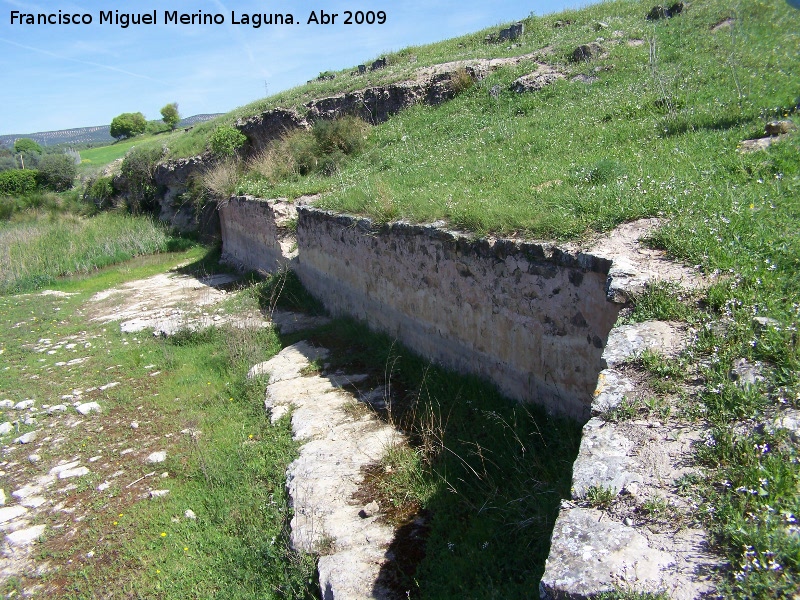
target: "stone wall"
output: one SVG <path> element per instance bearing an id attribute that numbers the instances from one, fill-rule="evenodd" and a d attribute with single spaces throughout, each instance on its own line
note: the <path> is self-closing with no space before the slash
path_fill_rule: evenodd
<path id="1" fill-rule="evenodd" d="M 282 200 L 263 200 L 248 196 L 231 197 L 218 207 L 223 243 L 222 260 L 247 269 L 267 273 L 275 272 L 287 264 L 296 253 L 294 238 L 290 227 L 298 212 L 293 203 Z"/>
<path id="2" fill-rule="evenodd" d="M 335 214 L 303 206 L 298 211 L 297 241 L 299 252 L 295 268 L 304 286 L 325 304 L 333 315 L 347 315 L 365 321 L 373 328 L 390 334 L 423 356 L 461 372 L 477 374 L 494 382 L 503 393 L 518 400 L 539 403 L 553 411 L 586 421 L 602 360 L 603 346 L 621 306 L 606 300 L 605 287 L 610 261 L 579 252 L 569 253 L 551 245 L 505 240 L 476 239 L 434 227 L 397 223 L 374 228 L 369 220 Z"/>

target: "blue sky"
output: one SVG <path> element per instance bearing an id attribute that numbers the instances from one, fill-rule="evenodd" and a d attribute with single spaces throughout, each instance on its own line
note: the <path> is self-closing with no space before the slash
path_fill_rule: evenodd
<path id="1" fill-rule="evenodd" d="M 148 119 L 158 119 L 161 106 L 178 101 L 181 115 L 224 112 L 267 95 L 304 83 L 324 70 L 340 70 L 379 57 L 382 53 L 449 38 L 524 17 L 532 12 L 541 15 L 588 3 L 569 0 L 489 2 L 485 0 L 412 0 L 400 2 L 388 0 L 258 0 L 77 0 L 0 0 L 0 85 L 3 91 L 0 134 L 27 133 L 106 124 L 122 112 L 143 112 Z M 384 25 L 306 25 L 311 10 L 344 15 L 344 11 L 385 11 L 387 17 Z M 11 25 L 12 10 L 21 13 L 89 14 L 93 22 L 89 25 Z M 231 24 L 232 10 L 240 19 L 243 13 L 292 13 L 302 24 L 256 27 Z M 225 17 L 225 25 L 164 25 L 164 11 L 219 13 Z M 158 24 L 123 27 L 99 23 L 101 10 L 125 13 L 157 13 Z"/>

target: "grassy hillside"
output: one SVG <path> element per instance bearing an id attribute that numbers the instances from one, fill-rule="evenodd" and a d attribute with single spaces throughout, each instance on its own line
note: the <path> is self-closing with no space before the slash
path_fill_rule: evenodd
<path id="1" fill-rule="evenodd" d="M 269 178 L 246 164 L 226 164 L 237 191 L 271 198 L 321 192 L 321 206 L 371 216 L 379 221 L 401 218 L 417 221 L 445 220 L 450 226 L 484 233 L 577 240 L 642 216 L 663 216 L 665 224 L 648 242 L 708 275 L 712 285 L 689 300 L 660 285 L 638 299 L 630 319 L 683 320 L 697 333 L 693 347 L 676 360 L 653 359 L 650 376 L 677 382 L 669 387 L 671 418 L 701 423 L 710 432 L 694 457 L 704 476 L 680 484 L 696 507 L 696 521 L 709 531 L 712 548 L 730 567 L 718 575 L 723 598 L 792 598 L 800 587 L 800 544 L 796 524 L 800 509 L 800 443 L 785 431 L 768 427 L 781 409 L 800 409 L 800 354 L 796 337 L 800 315 L 800 135 L 794 132 L 764 151 L 741 153 L 740 141 L 763 135 L 765 123 L 776 118 L 798 121 L 800 15 L 781 0 L 728 3 L 711 0 L 694 2 L 672 20 L 646 21 L 652 2 L 612 2 L 560 14 L 526 19 L 526 34 L 517 45 L 483 43 L 487 31 L 389 55 L 388 68 L 359 76 L 346 71 L 243 107 L 190 131 L 163 135 L 150 143 L 168 146 L 170 158 L 201 153 L 215 127 L 276 106 L 299 108 L 311 98 L 409 78 L 421 66 L 462 59 L 512 56 L 538 52 L 541 60 L 563 71 L 565 78 L 538 92 L 520 95 L 509 89 L 514 79 L 533 70 L 534 63 L 502 68 L 438 108 L 418 106 L 368 130 L 364 147 L 325 173 L 302 175 L 294 169 Z M 417 598 L 521 597 L 535 591 L 553 519 L 537 521 L 535 534 L 522 527 L 536 511 L 527 505 L 486 517 L 482 508 L 485 481 L 507 489 L 508 475 L 495 473 L 477 483 L 466 476 L 458 493 L 446 496 L 448 507 L 420 495 L 419 508 L 433 512 L 427 553 L 413 577 Z M 742 358 L 759 368 L 764 380 L 743 388 L 731 381 L 731 365 Z M 467 386 L 453 393 L 454 426 L 476 421 L 463 401 Z M 570 59 L 577 45 L 598 42 L 601 54 L 587 63 Z M 422 380 L 433 404 L 449 396 L 426 368 Z M 488 535 L 519 561 L 506 560 L 499 550 L 490 561 L 479 556 Z M 435 465 L 401 470 L 444 486 Z M 348 339 L 338 324 L 319 336 L 328 344 Z M 552 517 L 562 490 L 547 504 L 530 495 Z M 471 443 L 472 435 L 456 431 L 451 447 Z M 117 149 L 98 151 L 97 161 L 110 160 Z M 391 480 L 401 487 L 392 497 L 409 493 L 410 484 Z M 648 406 L 631 406 L 630 415 L 647 414 Z M 418 447 L 409 456 L 409 463 L 426 457 Z M 367 346 L 365 333 L 348 334 Z M 66 240 L 76 237 L 70 230 L 57 236 Z M 81 271 L 71 266 L 53 273 Z M 159 233 L 153 247 L 165 244 Z M 558 427 L 546 432 L 558 439 Z"/>
<path id="2" fill-rule="evenodd" d="M 608 3 L 578 12 L 528 20 L 524 43 L 514 51 L 523 53 L 550 46 L 553 51 L 543 58 L 568 76 L 541 92 L 521 95 L 508 90 L 514 79 L 532 70 L 533 64 L 501 69 L 451 102 L 437 108 L 419 106 L 372 130 L 369 150 L 334 177 L 314 177 L 273 185 L 251 174 L 242 183 L 239 190 L 267 196 L 324 191 L 324 207 L 386 219 L 404 218 L 422 222 L 444 219 L 461 229 L 552 238 L 574 238 L 589 230 L 606 230 L 623 221 L 647 215 L 680 215 L 690 207 L 707 204 L 706 197 L 734 184 L 743 204 L 778 191 L 757 181 L 785 169 L 775 163 L 783 150 L 745 156 L 736 151 L 740 140 L 763 135 L 765 121 L 792 113 L 800 91 L 793 73 L 800 72 L 800 56 L 797 52 L 800 13 L 778 2 L 742 5 L 738 10 L 720 2 L 695 3 L 675 19 L 647 22 L 648 3 Z M 599 59 L 573 63 L 568 58 L 578 45 L 598 40 L 604 52 Z M 437 56 L 438 60 L 460 58 L 498 48 L 474 41 L 476 51 Z M 732 17 L 732 25 L 714 30 L 714 25 Z M 574 79 L 577 75 L 596 79 L 591 85 Z M 570 19 L 572 25 L 554 28 L 555 22 Z M 796 147 L 796 140 L 783 144 Z"/>

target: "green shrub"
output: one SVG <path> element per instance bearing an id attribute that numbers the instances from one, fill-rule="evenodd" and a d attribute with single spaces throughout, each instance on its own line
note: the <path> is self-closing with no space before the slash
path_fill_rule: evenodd
<path id="1" fill-rule="evenodd" d="M 303 130 L 298 130 L 284 140 L 284 153 L 291 157 L 290 163 L 294 165 L 296 172 L 302 175 L 306 175 L 313 172 L 317 169 L 318 161 L 317 148 L 315 138 L 311 132 Z"/>
<path id="2" fill-rule="evenodd" d="M 13 169 L 17 169 L 18 167 L 17 163 L 14 156 L 9 153 L 2 153 L 0 156 L 0 172 Z"/>
<path id="3" fill-rule="evenodd" d="M 71 188 L 77 173 L 77 168 L 72 157 L 65 154 L 52 154 L 43 156 L 39 164 L 39 176 L 42 185 L 55 191 L 64 191 Z"/>
<path id="4" fill-rule="evenodd" d="M 84 199 L 88 201 L 92 201 L 97 207 L 101 209 L 110 207 L 110 202 L 115 193 L 112 177 L 105 177 L 101 176 L 87 183 L 84 195 Z"/>
<path id="5" fill-rule="evenodd" d="M 363 149 L 366 141 L 366 136 L 369 126 L 365 121 L 353 116 L 346 116 L 331 120 L 325 120 L 317 121 L 311 129 L 318 148 L 318 155 L 333 154 L 340 152 L 345 155 L 355 154 Z"/>
<path id="6" fill-rule="evenodd" d="M 220 126 L 211 135 L 209 141 L 209 148 L 214 155 L 220 157 L 233 156 L 235 152 L 245 144 L 247 140 L 246 136 L 237 129 L 230 126 Z"/>
<path id="7" fill-rule="evenodd" d="M 18 170 L 17 169 L 0 172 L 0 195 L 13 196 L 22 196 L 33 192 L 37 189 L 38 181 L 38 171 L 34 170 Z"/>
<path id="8" fill-rule="evenodd" d="M 121 173 L 128 185 L 128 204 L 132 213 L 137 214 L 145 210 L 150 210 L 154 208 L 154 203 L 157 191 L 157 187 L 153 178 L 156 166 L 163 155 L 163 148 L 156 146 L 132 148 L 124 158 L 121 167 Z"/>
<path id="9" fill-rule="evenodd" d="M 470 73 L 463 67 L 458 69 L 451 75 L 450 80 L 451 86 L 454 94 L 458 95 L 466 91 L 474 85 L 475 81 Z"/>

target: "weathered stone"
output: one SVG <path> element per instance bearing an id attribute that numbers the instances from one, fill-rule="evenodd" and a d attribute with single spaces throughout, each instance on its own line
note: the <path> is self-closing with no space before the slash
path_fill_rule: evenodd
<path id="1" fill-rule="evenodd" d="M 688 340 L 684 328 L 680 324 L 657 321 L 648 321 L 614 328 L 609 334 L 603 357 L 608 366 L 613 366 L 622 363 L 646 350 L 656 350 L 663 354 L 670 356 L 677 355 L 686 345 Z"/>
<path id="2" fill-rule="evenodd" d="M 46 499 L 40 496 L 33 496 L 23 500 L 21 503 L 24 506 L 30 508 L 38 508 L 46 503 L 47 501 Z"/>
<path id="3" fill-rule="evenodd" d="M 69 408 L 65 405 L 63 404 L 60 404 L 51 406 L 47 409 L 47 414 L 53 414 L 63 412 L 64 412 Z"/>
<path id="4" fill-rule="evenodd" d="M 773 142 L 780 138 L 774 137 L 763 137 L 765 138 L 760 138 L 745 140 L 739 143 L 738 150 L 741 153 L 749 153 L 761 150 L 764 150 L 770 146 Z"/>
<path id="5" fill-rule="evenodd" d="M 164 489 L 160 490 L 150 490 L 149 494 L 149 498 L 152 499 L 156 499 L 165 497 L 170 494 L 170 490 Z"/>
<path id="6" fill-rule="evenodd" d="M 534 72 L 516 79 L 511 85 L 511 90 L 520 93 L 538 91 L 557 80 L 564 78 L 563 74 L 550 68 L 541 68 Z"/>
<path id="7" fill-rule="evenodd" d="M 610 424 L 598 418 L 592 418 L 584 427 L 578 456 L 573 465 L 572 493 L 574 498 L 584 498 L 589 488 L 594 487 L 611 490 L 618 494 L 628 484 L 637 481 L 641 481 L 641 477 L 632 470 L 632 462 L 629 456 L 634 444 Z"/>
<path id="8" fill-rule="evenodd" d="M 74 461 L 60 464 L 50 469 L 49 475 L 53 476 L 57 476 L 61 473 L 75 468 L 80 465 L 80 460 L 76 460 Z"/>
<path id="9" fill-rule="evenodd" d="M 80 477 L 89 474 L 90 470 L 84 466 L 81 466 L 73 468 L 63 470 L 58 473 L 58 479 L 67 479 L 75 477 Z"/>
<path id="10" fill-rule="evenodd" d="M 236 196 L 219 205 L 220 221 L 223 239 L 223 247 L 222 260 L 236 266 L 243 265 L 250 269 L 266 274 L 276 272 L 287 265 L 296 253 L 296 245 L 293 232 L 290 227 L 297 219 L 297 205 L 302 204 L 283 200 L 262 200 L 247 196 Z"/>
<path id="11" fill-rule="evenodd" d="M 14 430 L 14 428 L 11 422 L 3 422 L 0 426 L 0 435 L 5 435 L 9 433 Z"/>
<path id="12" fill-rule="evenodd" d="M 364 518 L 369 518 L 374 516 L 378 514 L 380 510 L 379 504 L 375 501 L 373 501 L 364 506 L 359 512 L 359 517 Z"/>
<path id="13" fill-rule="evenodd" d="M 191 509 L 187 509 L 184 513 L 184 517 L 187 519 L 194 520 L 197 518 L 195 513 Z"/>
<path id="14" fill-rule="evenodd" d="M 734 362 L 729 373 L 731 380 L 736 382 L 742 386 L 751 386 L 764 381 L 765 379 L 762 373 L 762 365 L 759 363 L 752 364 L 745 358 L 740 358 Z"/>
<path id="15" fill-rule="evenodd" d="M 206 237 L 212 237 L 219 234 L 219 223 L 215 203 L 208 203 L 206 208 L 198 211 L 196 205 L 190 201 L 182 200 L 183 195 L 188 192 L 194 178 L 208 170 L 214 161 L 207 155 L 168 161 L 157 165 L 153 176 L 153 180 L 158 189 L 163 191 L 159 196 L 159 219 L 182 232 L 195 231 Z M 116 178 L 114 182 L 116 187 L 120 178 Z"/>
<path id="16" fill-rule="evenodd" d="M 17 402 L 19 403 L 15 404 L 13 408 L 17 410 L 25 410 L 33 406 L 34 406 L 35 402 L 34 400 L 24 400 L 26 401 Z"/>
<path id="17" fill-rule="evenodd" d="M 517 39 L 523 35 L 525 30 L 523 22 L 517 22 L 509 28 L 501 29 L 497 36 L 497 41 L 512 41 Z"/>
<path id="18" fill-rule="evenodd" d="M 583 83 L 588 85 L 599 81 L 599 77 L 582 74 L 579 74 L 573 77 L 572 77 L 570 81 Z"/>
<path id="19" fill-rule="evenodd" d="M 293 436 L 304 441 L 299 457 L 287 468 L 287 486 L 294 510 L 291 537 L 293 548 L 323 553 L 318 562 L 319 581 L 326 598 L 380 598 L 385 595 L 376 582 L 382 564 L 387 561 L 386 548 L 394 537 L 392 528 L 359 512 L 368 510 L 372 516 L 380 509 L 375 502 L 360 510 L 352 499 L 363 477 L 363 468 L 380 460 L 385 452 L 404 439 L 402 435 L 375 418 L 355 421 L 348 417 L 346 406 L 356 399 L 320 375 L 302 376 L 311 359 L 322 355 L 323 350 L 301 343 L 286 348 L 264 365 L 271 382 L 267 389 L 268 402 L 273 408 L 273 415 L 278 408 L 291 406 Z"/>
<path id="20" fill-rule="evenodd" d="M 793 121 L 787 120 L 776 121 L 768 122 L 765 127 L 765 133 L 769 136 L 777 136 L 786 134 L 797 129 L 797 127 Z"/>
<path id="21" fill-rule="evenodd" d="M 652 20 L 669 19 L 681 13 L 684 8 L 684 4 L 681 2 L 677 2 L 667 7 L 660 5 L 653 7 L 649 12 L 646 17 L 647 20 Z"/>
<path id="22" fill-rule="evenodd" d="M 620 307 L 606 301 L 605 286 L 609 262 L 596 260 L 593 255 L 568 251 L 548 245 L 500 239 L 482 240 L 430 226 L 396 223 L 378 227 L 367 220 L 327 213 L 310 207 L 300 207 L 297 232 L 300 251 L 296 271 L 304 286 L 335 315 L 346 314 L 369 322 L 373 328 L 387 332 L 426 357 L 456 370 L 488 377 L 513 399 L 539 402 L 551 409 L 584 420 L 588 419 L 604 342 Z M 579 311 L 584 321 L 574 319 Z"/>
<path id="23" fill-rule="evenodd" d="M 82 403 L 75 407 L 77 411 L 81 414 L 85 416 L 95 412 L 99 413 L 102 412 L 101 406 L 96 402 L 89 402 L 87 403 Z"/>
<path id="24" fill-rule="evenodd" d="M 635 388 L 634 383 L 627 377 L 621 373 L 613 369 L 605 369 L 598 374 L 597 386 L 592 404 L 592 412 L 595 414 L 601 414 L 618 406 Z"/>
<path id="25" fill-rule="evenodd" d="M 23 546 L 31 544 L 39 538 L 44 532 L 47 526 L 43 525 L 35 526 L 15 531 L 6 535 L 6 541 L 13 546 Z"/>
<path id="26" fill-rule="evenodd" d="M 783 429 L 788 430 L 791 434 L 793 441 L 800 442 L 800 411 L 795 409 L 786 409 L 773 419 L 770 430 Z"/>
<path id="27" fill-rule="evenodd" d="M 25 507 L 18 505 L 14 505 L 0 508 L 0 523 L 4 523 L 11 520 L 15 519 L 27 513 L 28 511 Z"/>
<path id="28" fill-rule="evenodd" d="M 281 381 L 295 379 L 301 375 L 301 370 L 305 368 L 309 362 L 328 357 L 328 350 L 313 346 L 304 340 L 286 348 L 269 360 L 256 365 L 249 370 L 247 377 L 251 378 L 261 375 L 269 375 L 270 385 Z"/>
<path id="29" fill-rule="evenodd" d="M 13 440 L 17 443 L 22 444 L 26 444 L 31 443 L 36 440 L 38 435 L 38 431 L 31 431 Z"/>
<path id="30" fill-rule="evenodd" d="M 588 44 L 584 44 L 575 49 L 572 54 L 572 60 L 575 62 L 579 62 L 592 60 L 598 57 L 602 51 L 602 47 L 596 42 L 592 42 Z"/>
<path id="31" fill-rule="evenodd" d="M 256 153 L 263 151 L 273 142 L 282 138 L 292 131 L 298 129 L 306 129 L 311 126 L 304 118 L 295 111 L 280 108 L 276 108 L 248 118 L 237 121 L 236 126 L 248 139 L 251 148 L 251 152 Z"/>
<path id="32" fill-rule="evenodd" d="M 659 592 L 668 587 L 664 577 L 664 570 L 676 561 L 672 555 L 650 547 L 646 538 L 631 527 L 603 518 L 603 513 L 599 510 L 574 508 L 566 510 L 562 507 L 554 529 L 552 545 L 540 586 L 541 598 L 552 598 L 588 599 L 602 592 L 609 592 L 619 588 L 644 592 Z"/>
<path id="33" fill-rule="evenodd" d="M 752 319 L 753 326 L 757 331 L 762 332 L 770 328 L 779 328 L 781 324 L 778 320 L 767 317 L 757 316 Z"/>
<path id="34" fill-rule="evenodd" d="M 146 463 L 153 464 L 160 463 L 165 461 L 167 456 L 167 451 L 157 451 L 151 453 L 146 459 Z"/>

